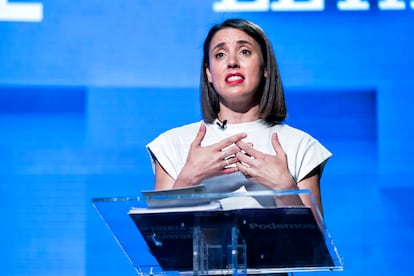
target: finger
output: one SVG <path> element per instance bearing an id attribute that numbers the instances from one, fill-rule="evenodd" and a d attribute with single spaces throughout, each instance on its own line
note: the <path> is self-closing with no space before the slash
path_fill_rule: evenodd
<path id="1" fill-rule="evenodd" d="M 284 152 L 283 148 L 281 146 L 278 135 L 277 133 L 273 133 L 272 138 L 272 145 L 277 155 L 278 154 L 283 154 Z"/>
<path id="2" fill-rule="evenodd" d="M 222 173 L 225 174 L 232 173 L 238 171 L 237 164 L 236 166 L 237 159 L 234 157 L 230 158 L 224 159 L 224 165 Z"/>
<path id="3" fill-rule="evenodd" d="M 218 149 L 224 149 L 237 142 L 247 137 L 247 134 L 245 133 L 240 133 L 229 137 L 225 139 L 224 139 L 216 144 Z"/>
<path id="4" fill-rule="evenodd" d="M 238 170 L 237 166 L 234 166 L 230 167 L 225 167 L 222 172 L 224 174 L 230 174 L 238 171 Z"/>
<path id="5" fill-rule="evenodd" d="M 240 141 L 235 144 L 240 148 L 241 152 L 242 151 L 249 156 L 256 158 L 260 158 L 261 154 L 261 152 L 260 152 L 251 146 L 249 144 L 242 141 Z"/>
<path id="6" fill-rule="evenodd" d="M 240 148 L 237 146 L 233 144 L 222 150 L 223 154 L 223 159 L 226 159 L 231 158 L 235 156 L 237 152 L 240 152 Z"/>
<path id="7" fill-rule="evenodd" d="M 204 139 L 206 132 L 206 127 L 204 123 L 202 122 L 198 131 L 195 138 L 192 143 L 193 146 L 200 146 L 203 139 Z"/>
<path id="8" fill-rule="evenodd" d="M 249 172 L 249 168 L 251 168 L 247 166 L 242 164 L 243 163 L 239 162 L 237 163 L 236 163 L 238 171 L 239 171 L 245 175 L 246 177 L 250 177 Z"/>
<path id="9" fill-rule="evenodd" d="M 236 165 L 235 165 L 238 161 L 239 160 L 235 157 L 231 157 L 231 158 L 224 159 L 225 166 L 223 167 L 236 167 Z"/>
<path id="10" fill-rule="evenodd" d="M 242 164 L 241 165 L 249 167 L 252 167 L 257 165 L 257 160 L 256 160 L 252 157 L 247 155 L 247 154 L 240 152 L 236 155 L 238 162 Z"/>

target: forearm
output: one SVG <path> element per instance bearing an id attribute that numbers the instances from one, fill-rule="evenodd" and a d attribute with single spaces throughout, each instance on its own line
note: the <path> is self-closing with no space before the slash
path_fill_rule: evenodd
<path id="1" fill-rule="evenodd" d="M 174 182 L 173 188 L 179 188 L 191 186 L 196 185 L 200 183 L 202 179 L 200 176 L 185 169 L 183 169 L 180 173 L 177 178 Z"/>
<path id="2" fill-rule="evenodd" d="M 298 186 L 296 182 L 293 177 L 289 174 L 289 175 L 284 177 L 278 181 L 278 183 L 273 185 L 273 190 L 282 192 L 282 194 L 280 195 L 275 196 L 275 200 L 276 206 L 300 206 L 304 205 L 299 195 L 294 193 L 290 194 L 289 193 L 283 194 L 285 191 L 292 191 L 299 190 Z"/>

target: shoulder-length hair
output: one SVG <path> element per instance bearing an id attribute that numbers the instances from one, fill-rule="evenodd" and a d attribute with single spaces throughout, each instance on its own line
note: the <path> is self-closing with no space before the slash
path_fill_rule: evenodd
<path id="1" fill-rule="evenodd" d="M 210 66 L 209 53 L 211 41 L 214 35 L 219 31 L 226 28 L 234 28 L 242 31 L 257 41 L 261 49 L 264 61 L 264 66 L 267 73 L 267 77 L 263 77 L 261 87 L 257 93 L 256 91 L 259 104 L 259 117 L 269 125 L 273 125 L 281 122 L 285 120 L 287 115 L 287 110 L 285 100 L 284 91 L 277 62 L 275 56 L 273 48 L 267 36 L 261 27 L 250 21 L 242 19 L 229 19 L 221 23 L 214 25 L 210 30 L 204 42 L 203 51 L 203 57 L 201 69 L 201 83 L 200 87 L 201 105 L 203 118 L 206 123 L 211 123 L 218 118 L 218 114 L 220 110 L 219 103 L 219 97 L 211 83 L 207 80 L 206 69 Z"/>

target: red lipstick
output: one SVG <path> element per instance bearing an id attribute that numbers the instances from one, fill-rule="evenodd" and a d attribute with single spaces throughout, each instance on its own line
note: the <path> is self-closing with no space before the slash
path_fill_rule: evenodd
<path id="1" fill-rule="evenodd" d="M 238 84 L 244 81 L 244 76 L 242 74 L 238 73 L 230 73 L 226 75 L 225 80 L 226 83 L 232 85 Z"/>

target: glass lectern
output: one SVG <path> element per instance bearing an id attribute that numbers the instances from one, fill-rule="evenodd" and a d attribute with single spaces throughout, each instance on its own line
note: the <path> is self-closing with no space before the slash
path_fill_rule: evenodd
<path id="1" fill-rule="evenodd" d="M 254 275 L 306 271 L 333 271 L 343 270 L 343 263 L 318 209 L 314 203 L 311 207 L 303 206 L 301 199 L 306 197 L 314 202 L 311 192 L 306 190 L 285 191 L 281 192 L 271 191 L 238 192 L 228 193 L 204 193 L 195 189 L 184 192 L 180 190 L 146 193 L 138 197 L 92 198 L 93 204 L 139 275 Z M 142 263 L 142 253 L 150 252 L 153 257 L 153 263 Z"/>

